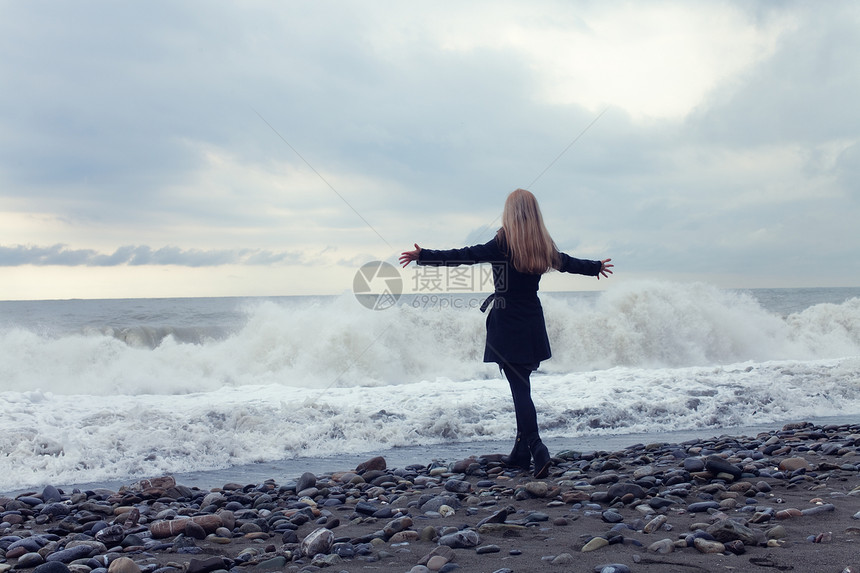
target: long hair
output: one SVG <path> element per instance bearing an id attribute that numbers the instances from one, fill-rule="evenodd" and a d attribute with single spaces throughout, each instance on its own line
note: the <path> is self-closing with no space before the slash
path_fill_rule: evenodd
<path id="1" fill-rule="evenodd" d="M 536 198 L 529 190 L 517 189 L 507 196 L 502 216 L 502 226 L 498 232 L 497 237 L 502 245 L 506 245 L 512 264 L 517 271 L 528 274 L 542 274 L 560 265 L 558 250 L 543 222 L 543 218 Z"/>

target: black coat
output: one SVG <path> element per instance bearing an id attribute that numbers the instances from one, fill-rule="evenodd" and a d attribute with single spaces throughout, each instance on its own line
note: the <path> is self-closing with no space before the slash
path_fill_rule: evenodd
<path id="1" fill-rule="evenodd" d="M 542 274 L 528 274 L 517 271 L 511 262 L 504 247 L 495 238 L 485 244 L 458 249 L 444 250 L 421 249 L 417 262 L 420 265 L 441 265 L 450 266 L 491 263 L 494 281 L 494 293 L 491 297 L 492 309 L 486 320 L 487 336 L 483 362 L 531 365 L 536 369 L 539 362 L 550 358 L 551 352 L 541 304 L 537 294 Z M 577 259 L 561 252 L 561 271 L 598 277 L 602 266 L 600 261 Z"/>

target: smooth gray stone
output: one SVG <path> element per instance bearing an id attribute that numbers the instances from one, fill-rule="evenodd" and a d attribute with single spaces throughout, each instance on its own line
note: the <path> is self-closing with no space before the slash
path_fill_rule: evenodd
<path id="1" fill-rule="evenodd" d="M 706 512 L 710 509 L 720 509 L 720 505 L 718 502 L 708 501 L 702 502 L 696 502 L 688 505 L 687 510 L 692 513 Z"/>
<path id="2" fill-rule="evenodd" d="M 480 537 L 476 531 L 467 529 L 443 536 L 439 540 L 439 545 L 445 545 L 452 548 L 469 548 L 476 547 L 480 542 Z"/>
<path id="3" fill-rule="evenodd" d="M 44 563 L 35 567 L 33 573 L 69 573 L 70 570 L 66 564 L 61 562 L 54 561 Z"/>
<path id="4" fill-rule="evenodd" d="M 16 569 L 24 569 L 37 566 L 43 564 L 45 561 L 43 557 L 38 553 L 32 552 L 31 553 L 27 553 L 18 558 L 16 566 Z"/>
<path id="5" fill-rule="evenodd" d="M 87 545 L 80 545 L 72 548 L 66 549 L 53 553 L 46 558 L 46 562 L 58 561 L 64 563 L 70 563 L 78 559 L 82 559 L 90 556 L 90 554 L 93 550 L 93 548 Z"/>

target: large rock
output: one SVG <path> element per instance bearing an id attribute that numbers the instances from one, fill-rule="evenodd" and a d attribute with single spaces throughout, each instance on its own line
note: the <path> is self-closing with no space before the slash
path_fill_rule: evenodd
<path id="1" fill-rule="evenodd" d="M 127 557 L 119 557 L 110 563 L 108 567 L 108 573 L 140 573 L 141 571 L 140 567 L 131 559 Z"/>
<path id="2" fill-rule="evenodd" d="M 58 561 L 67 564 L 79 559 L 83 559 L 89 557 L 92 551 L 92 547 L 85 545 L 81 545 L 74 547 L 61 550 L 48 555 L 45 560 L 47 562 Z"/>
<path id="3" fill-rule="evenodd" d="M 510 523 L 486 523 L 478 526 L 478 532 L 481 534 L 492 534 L 501 535 L 506 537 L 519 535 L 527 530 L 526 526 Z"/>
<path id="4" fill-rule="evenodd" d="M 470 529 L 466 529 L 447 535 L 440 538 L 439 545 L 444 545 L 453 548 L 469 548 L 476 547 L 480 542 L 480 537 L 476 531 Z"/>
<path id="5" fill-rule="evenodd" d="M 229 561 L 222 557 L 210 557 L 210 558 L 198 560 L 199 559 L 191 559 L 187 568 L 186 573 L 209 573 L 217 570 L 229 568 Z"/>
<path id="6" fill-rule="evenodd" d="M 418 562 L 419 565 L 427 565 L 430 559 L 437 555 L 444 557 L 447 562 L 453 561 L 456 556 L 455 552 L 449 547 L 440 545 L 420 560 Z"/>
<path id="7" fill-rule="evenodd" d="M 705 466 L 706 470 L 715 475 L 724 474 L 730 475 L 734 479 L 738 479 L 743 475 L 743 470 L 737 466 L 716 455 L 706 457 L 705 462 Z"/>
<path id="8" fill-rule="evenodd" d="M 334 535 L 331 530 L 324 528 L 318 528 L 312 532 L 301 541 L 300 546 L 300 550 L 303 556 L 308 557 L 312 557 L 318 554 L 328 554 L 330 551 L 334 542 Z"/>
<path id="9" fill-rule="evenodd" d="M 34 568 L 33 573 L 69 573 L 70 569 L 66 564 L 56 561 L 44 563 L 38 565 Z M 33 565 L 22 565 L 20 560 L 16 569 L 27 568 Z"/>
<path id="10" fill-rule="evenodd" d="M 468 493 L 472 491 L 472 486 L 470 482 L 451 478 L 445 482 L 445 489 L 450 492 L 457 493 Z"/>
<path id="11" fill-rule="evenodd" d="M 433 511 L 438 512 L 442 506 L 447 505 L 456 509 L 456 508 L 460 506 L 459 502 L 456 496 L 446 495 L 440 495 L 432 498 L 423 504 L 420 509 L 423 512 Z"/>
<path id="12" fill-rule="evenodd" d="M 779 464 L 779 470 L 791 472 L 802 469 L 807 471 L 811 470 L 811 465 L 803 458 L 797 457 L 783 459 Z"/>
<path id="13" fill-rule="evenodd" d="M 726 551 L 726 547 L 722 542 L 709 540 L 701 538 L 696 538 L 694 541 L 694 546 L 700 553 L 711 554 L 722 553 Z"/>
<path id="14" fill-rule="evenodd" d="M 224 523 L 219 515 L 210 514 L 208 515 L 195 516 L 191 518 L 181 518 L 177 519 L 156 521 L 150 525 L 150 531 L 153 538 L 158 539 L 175 536 L 181 533 L 185 533 L 186 526 L 190 521 L 201 527 L 207 534 L 214 533 L 218 528 L 223 526 Z"/>
<path id="15" fill-rule="evenodd" d="M 549 492 L 549 487 L 547 483 L 540 481 L 533 481 L 525 484 L 525 489 L 532 497 L 542 498 L 547 496 Z"/>
<path id="16" fill-rule="evenodd" d="M 36 567 L 45 563 L 44 557 L 39 552 L 30 552 L 21 556 L 17 559 L 16 568 L 17 570 Z M 53 563 L 59 563 L 58 561 Z M 65 570 L 68 570 L 67 566 Z"/>
<path id="17" fill-rule="evenodd" d="M 143 495 L 147 497 L 159 497 L 166 494 L 167 491 L 177 487 L 175 480 L 172 476 L 164 476 L 157 478 L 142 480 L 130 486 L 123 486 L 119 491 L 120 494 L 131 492 Z"/>
<path id="18" fill-rule="evenodd" d="M 706 530 L 715 540 L 725 543 L 729 541 L 740 540 L 746 545 L 759 545 L 762 541 L 766 542 L 763 533 L 757 530 L 754 530 L 730 519 L 723 519 L 709 526 Z"/>
<path id="19" fill-rule="evenodd" d="M 672 540 L 667 538 L 668 539 L 663 539 L 653 543 L 648 546 L 647 550 L 654 553 L 663 554 L 673 553 L 675 546 Z"/>
<path id="20" fill-rule="evenodd" d="M 63 497 L 62 495 L 56 487 L 51 485 L 47 485 L 43 490 L 41 497 L 45 503 L 58 502 L 62 501 Z"/>
<path id="21" fill-rule="evenodd" d="M 610 486 L 607 493 L 610 500 L 623 497 L 628 494 L 632 495 L 635 499 L 643 499 L 647 494 L 644 488 L 634 483 L 628 482 L 619 482 L 621 483 L 616 483 Z"/>
<path id="22" fill-rule="evenodd" d="M 355 471 L 360 474 L 367 471 L 384 471 L 387 466 L 385 459 L 381 456 L 376 456 L 358 465 Z"/>
<path id="23" fill-rule="evenodd" d="M 95 536 L 95 540 L 105 544 L 107 546 L 112 547 L 120 543 L 125 536 L 126 535 L 125 530 L 121 525 L 111 525 L 97 532 Z"/>
<path id="24" fill-rule="evenodd" d="M 383 529 L 386 538 L 390 538 L 396 534 L 412 527 L 413 523 L 412 517 L 405 516 L 393 520 L 387 524 Z"/>
<path id="25" fill-rule="evenodd" d="M 297 481 L 296 491 L 299 492 L 306 490 L 306 489 L 316 487 L 317 481 L 317 477 L 313 473 L 309 472 L 303 473 Z"/>

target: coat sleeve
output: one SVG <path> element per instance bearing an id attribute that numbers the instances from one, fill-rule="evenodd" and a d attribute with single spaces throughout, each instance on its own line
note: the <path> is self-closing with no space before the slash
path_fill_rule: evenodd
<path id="1" fill-rule="evenodd" d="M 495 239 L 487 243 L 458 249 L 443 250 L 421 249 L 417 263 L 420 265 L 443 266 L 453 266 L 497 262 L 504 260 L 504 255 L 500 252 Z"/>
<path id="2" fill-rule="evenodd" d="M 564 253 L 559 253 L 561 266 L 558 270 L 564 272 L 592 276 L 598 276 L 602 267 L 601 261 L 578 259 L 570 256 Z"/>

